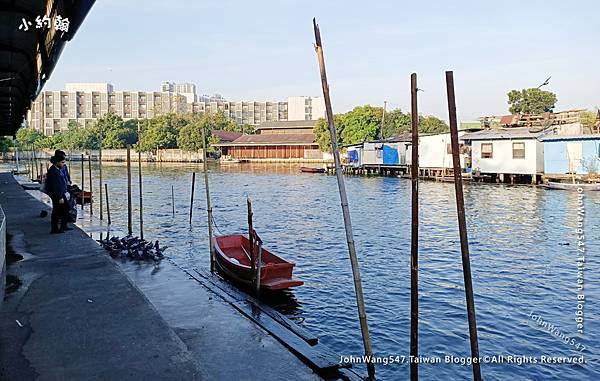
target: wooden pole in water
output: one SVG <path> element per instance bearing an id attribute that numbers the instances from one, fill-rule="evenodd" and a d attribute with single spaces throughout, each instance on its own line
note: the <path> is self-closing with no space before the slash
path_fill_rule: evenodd
<path id="1" fill-rule="evenodd" d="M 251 201 L 249 197 L 247 197 L 247 213 L 249 232 L 250 254 L 250 262 L 251 272 L 253 275 L 253 285 L 255 286 L 256 283 L 255 274 L 254 239 L 253 234 L 253 216 L 252 205 Z"/>
<path id="2" fill-rule="evenodd" d="M 100 208 L 99 214 L 100 220 L 103 220 L 103 184 L 102 161 L 102 150 L 103 136 L 103 132 L 101 123 L 98 123 L 99 129 L 99 147 L 98 154 L 99 176 L 99 210 Z"/>
<path id="3" fill-rule="evenodd" d="M 175 216 L 175 212 L 174 195 L 174 187 L 172 184 L 171 188 L 172 204 L 172 213 L 173 217 Z"/>
<path id="4" fill-rule="evenodd" d="M 194 196 L 195 188 L 195 172 L 192 173 L 191 193 L 190 204 L 189 221 L 190 225 L 192 223 L 193 209 Z"/>
<path id="5" fill-rule="evenodd" d="M 138 146 L 138 171 L 139 193 L 139 205 L 140 203 L 139 210 L 140 232 L 140 236 L 141 240 L 144 240 L 144 236 L 143 215 L 143 199 L 142 176 L 141 153 Z"/>
<path id="6" fill-rule="evenodd" d="M 81 154 L 81 194 L 80 192 L 81 198 L 81 209 L 84 210 L 84 203 L 85 199 L 84 195 L 85 179 L 85 173 L 84 162 L 85 164 L 84 158 L 84 154 Z"/>
<path id="7" fill-rule="evenodd" d="M 419 134 L 418 130 L 417 85 L 417 77 L 416 73 L 411 73 L 411 111 L 412 133 L 412 152 L 411 172 L 412 194 L 411 242 L 411 306 L 410 355 L 414 358 L 418 358 L 418 241 L 419 219 L 419 197 L 418 186 L 419 164 Z M 418 381 L 418 362 L 411 360 L 410 367 L 410 373 L 411 381 Z"/>
<path id="8" fill-rule="evenodd" d="M 447 71 L 446 76 L 448 103 L 452 151 L 457 209 L 461 248 L 463 270 L 467 308 L 471 349 L 471 354 L 473 361 L 473 379 L 476 381 L 481 381 L 481 375 L 479 359 L 479 353 L 475 310 L 471 271 L 466 222 L 462 181 L 462 170 L 461 170 L 456 109 L 453 75 L 453 71 Z"/>
<path id="9" fill-rule="evenodd" d="M 131 148 L 129 144 L 127 146 L 127 191 L 128 213 L 128 235 L 131 236 L 132 234 L 132 199 L 131 166 L 131 157 L 130 152 Z"/>
<path id="10" fill-rule="evenodd" d="M 345 187 L 341 166 L 340 156 L 338 149 L 337 140 L 327 78 L 320 31 L 315 19 L 313 19 L 313 23 L 315 38 L 315 48 L 319 63 L 320 69 L 321 81 L 325 102 L 327 118 L 329 126 L 330 136 L 336 171 L 337 181 L 340 195 L 348 248 L 352 269 L 360 323 L 365 355 L 369 358 L 373 357 L 372 347 L 369 333 L 365 306 L 358 261 L 354 242 L 348 202 Z M 368 374 L 371 379 L 375 379 L 375 369 L 373 361 L 367 363 Z"/>
<path id="11" fill-rule="evenodd" d="M 109 225 L 111 224 L 110 209 L 109 202 L 109 198 L 108 187 L 106 183 L 104 183 L 106 200 L 107 216 L 107 220 Z"/>
<path id="12" fill-rule="evenodd" d="M 91 150 L 90 153 L 88 157 L 88 169 L 90 192 L 90 215 L 93 215 L 93 186 L 92 171 L 91 154 Z"/>
<path id="13" fill-rule="evenodd" d="M 211 272 L 214 272 L 214 253 L 213 244 L 212 215 L 212 208 L 209 188 L 209 184 L 207 164 L 207 157 L 206 153 L 207 148 L 206 141 L 206 135 L 204 126 L 201 127 L 202 131 L 203 153 L 203 165 L 205 185 L 207 206 L 208 218 L 209 245 L 210 260 L 210 264 Z"/>

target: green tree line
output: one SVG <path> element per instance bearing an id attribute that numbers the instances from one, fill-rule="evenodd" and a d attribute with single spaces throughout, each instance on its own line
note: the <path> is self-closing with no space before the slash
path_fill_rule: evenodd
<path id="1" fill-rule="evenodd" d="M 385 138 L 411 131 L 411 117 L 410 113 L 404 113 L 399 108 L 385 113 L 385 117 L 382 124 L 383 108 L 365 105 L 356 107 L 347 113 L 334 115 L 334 122 L 336 129 L 336 134 L 339 145 L 347 145 L 360 143 L 366 141 L 377 140 L 382 137 Z M 437 133 L 450 131 L 448 125 L 442 120 L 434 116 L 428 115 L 419 115 L 419 131 L 422 133 Z M 320 149 L 324 151 L 331 151 L 329 127 L 326 119 L 320 118 L 315 125 L 314 130 L 316 141 L 319 145 Z"/>
<path id="2" fill-rule="evenodd" d="M 46 136 L 32 128 L 23 128 L 17 131 L 16 138 L 17 145 L 24 148 L 76 150 L 99 149 L 101 140 L 103 149 L 122 149 L 130 145 L 143 152 L 159 149 L 178 148 L 188 151 L 197 151 L 202 148 L 202 128 L 206 129 L 205 134 L 209 147 L 219 142 L 217 137 L 211 135 L 211 130 L 220 130 L 249 133 L 254 133 L 254 127 L 247 125 L 239 125 L 225 116 L 223 112 L 197 115 L 193 114 L 181 115 L 173 113 L 166 114 L 147 119 L 125 121 L 119 116 L 110 112 L 95 121 L 93 125 L 85 127 L 74 121 L 69 122 L 68 127 L 65 131 Z"/>

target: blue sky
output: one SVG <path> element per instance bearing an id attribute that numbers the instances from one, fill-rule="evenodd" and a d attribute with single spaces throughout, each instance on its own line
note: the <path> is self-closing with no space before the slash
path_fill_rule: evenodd
<path id="1" fill-rule="evenodd" d="M 67 46 L 44 90 L 60 90 L 66 82 L 111 82 L 119 90 L 157 90 L 163 81 L 190 82 L 197 84 L 199 93 L 220 93 L 230 100 L 284 100 L 290 95 L 321 95 L 318 67 L 313 47 L 312 17 L 316 17 L 321 29 L 334 112 L 344 112 L 360 104 L 382 105 L 387 99 L 389 108 L 410 109 L 410 72 L 417 72 L 419 80 L 419 111 L 447 119 L 444 70 L 454 70 L 459 119 L 466 120 L 485 115 L 507 113 L 506 94 L 509 90 L 538 86 L 551 74 L 552 79 L 547 89 L 558 93 L 557 110 L 579 107 L 592 108 L 600 105 L 600 54 L 597 49 L 600 25 L 597 19 L 600 6 L 596 1 L 425 1 L 379 1 L 283 0 L 279 1 L 117 0 L 98 0 L 77 35 Z"/>

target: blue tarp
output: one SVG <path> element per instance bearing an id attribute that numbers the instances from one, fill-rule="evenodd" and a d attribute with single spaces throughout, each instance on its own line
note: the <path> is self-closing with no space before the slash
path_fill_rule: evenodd
<path id="1" fill-rule="evenodd" d="M 399 158 L 398 151 L 395 147 L 391 147 L 386 145 L 383 145 L 383 164 L 391 164 L 389 165 L 399 164 Z"/>
<path id="2" fill-rule="evenodd" d="M 349 157 L 349 161 L 352 163 L 359 162 L 358 151 L 354 150 L 349 150 L 348 153 Z"/>

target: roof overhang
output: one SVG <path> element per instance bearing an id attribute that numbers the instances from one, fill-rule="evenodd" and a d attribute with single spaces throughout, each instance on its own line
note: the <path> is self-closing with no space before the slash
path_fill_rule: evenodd
<path id="1" fill-rule="evenodd" d="M 0 136 L 14 135 L 22 123 L 28 110 L 50 76 L 67 41 L 72 39 L 96 0 L 20 0 L 16 1 L 0 0 Z M 69 20 L 68 31 L 58 30 L 54 25 L 57 16 Z M 37 28 L 36 19 L 48 16 L 50 20 L 50 27 L 45 26 Z"/>

